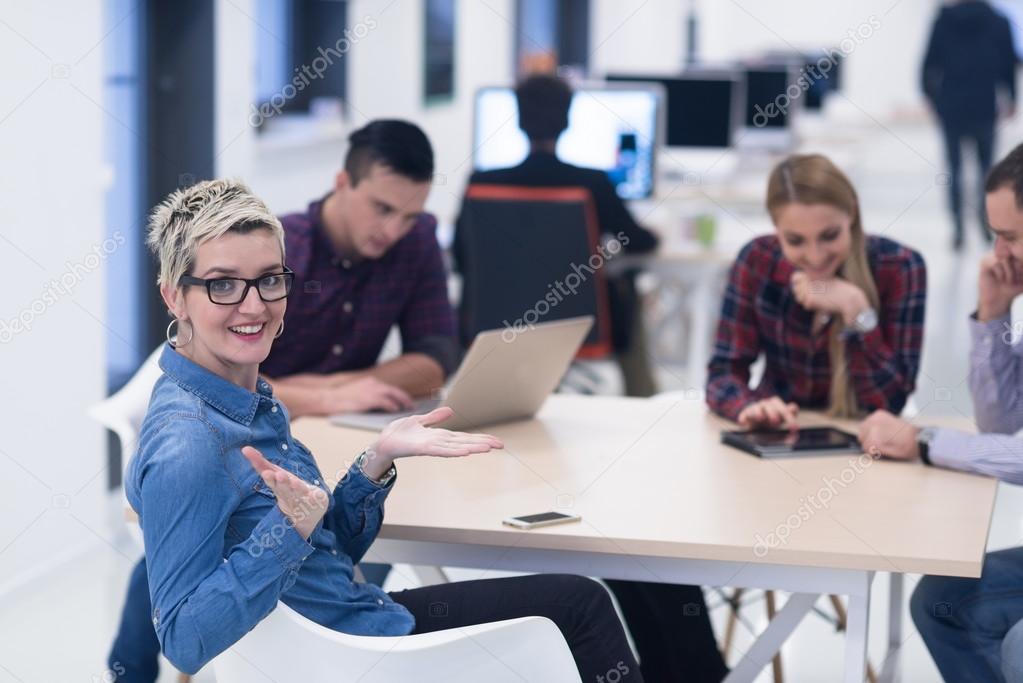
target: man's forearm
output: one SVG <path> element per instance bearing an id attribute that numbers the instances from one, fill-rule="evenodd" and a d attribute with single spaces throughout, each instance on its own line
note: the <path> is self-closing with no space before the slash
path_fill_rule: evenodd
<path id="1" fill-rule="evenodd" d="M 312 415 L 321 414 L 321 388 L 315 385 L 292 381 L 294 377 L 276 380 L 268 379 L 277 398 L 284 403 L 292 419 L 306 415 Z"/>
<path id="2" fill-rule="evenodd" d="M 356 373 L 356 376 L 372 376 L 379 380 L 398 387 L 402 389 L 412 396 L 417 397 L 428 395 L 443 386 L 445 379 L 444 371 L 438 362 L 426 354 L 418 353 L 406 353 L 394 359 Z"/>
<path id="3" fill-rule="evenodd" d="M 1004 434 L 971 434 L 955 430 L 942 428 L 937 430 L 929 445 L 929 457 L 933 465 L 995 477 L 1003 481 L 1016 484 L 1023 484 L 1023 439 Z"/>
<path id="4" fill-rule="evenodd" d="M 982 432 L 1013 433 L 1023 426 L 1023 394 L 1019 385 L 1020 369 L 1020 358 L 1012 346 L 1012 329 L 1009 315 L 987 321 L 971 320 L 971 348 L 969 384 L 973 401 L 977 426 Z"/>

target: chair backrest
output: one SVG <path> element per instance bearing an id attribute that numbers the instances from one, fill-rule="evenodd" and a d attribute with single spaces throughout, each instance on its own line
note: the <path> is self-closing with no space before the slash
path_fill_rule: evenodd
<path id="1" fill-rule="evenodd" d="M 114 394 L 89 408 L 88 414 L 93 418 L 117 434 L 120 444 L 122 469 L 126 467 L 129 459 L 134 451 L 141 425 L 147 411 L 152 390 L 161 373 L 158 361 L 164 345 L 160 345 L 150 355 L 126 384 Z"/>
<path id="2" fill-rule="evenodd" d="M 388 683 L 392 681 L 409 681 L 457 683 L 521 683 L 527 681 L 550 683 L 581 683 L 566 642 L 555 624 L 543 617 L 529 617 L 409 636 L 385 637 L 347 635 L 319 625 L 279 601 L 276 608 L 239 641 L 214 659 L 212 664 L 218 683 L 250 683 L 254 681 L 301 681 L 305 683 L 334 683 L 341 680 L 365 683 Z"/>
<path id="3" fill-rule="evenodd" d="M 463 278 L 459 317 L 461 342 L 467 346 L 478 332 L 593 314 L 596 321 L 577 358 L 605 358 L 611 353 L 611 327 L 604 254 L 600 250 L 600 231 L 591 194 L 585 187 L 546 188 L 475 184 L 467 189 L 459 225 L 460 268 Z"/>

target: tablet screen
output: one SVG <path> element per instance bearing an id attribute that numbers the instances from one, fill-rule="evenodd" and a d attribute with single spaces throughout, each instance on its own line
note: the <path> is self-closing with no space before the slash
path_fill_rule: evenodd
<path id="1" fill-rule="evenodd" d="M 805 450 L 858 449 L 858 442 L 855 436 L 846 432 L 830 427 L 802 428 L 795 431 L 774 430 L 768 431 L 755 431 L 742 433 L 741 437 L 751 445 L 760 448 L 798 451 Z"/>

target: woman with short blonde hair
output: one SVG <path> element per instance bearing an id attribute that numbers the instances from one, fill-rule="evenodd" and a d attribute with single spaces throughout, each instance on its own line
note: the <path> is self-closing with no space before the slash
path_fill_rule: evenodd
<path id="1" fill-rule="evenodd" d="M 397 636 L 533 615 L 549 617 L 562 631 L 584 680 L 594 680 L 624 664 L 636 673 L 630 680 L 642 680 L 606 590 L 582 577 L 541 575 L 445 584 L 393 593 L 353 580 L 353 572 L 381 528 L 384 501 L 396 481 L 396 459 L 415 456 L 458 457 L 504 448 L 494 436 L 449 431 L 437 426 L 453 414 L 450 407 L 392 422 L 335 485 L 326 481 L 309 451 L 291 435 L 288 412 L 258 371 L 280 329 L 293 276 L 285 266 L 281 227 L 263 203 L 240 182 L 210 180 L 173 194 L 153 212 L 148 243 L 160 259 L 160 292 L 174 318 L 159 362 L 164 374 L 157 382 L 124 483 L 129 502 L 138 514 L 144 537 L 153 622 L 163 653 L 182 671 L 193 673 L 246 634 L 281 601 L 322 626 L 357 635 Z M 118 680 L 140 680 L 130 670 Z"/>

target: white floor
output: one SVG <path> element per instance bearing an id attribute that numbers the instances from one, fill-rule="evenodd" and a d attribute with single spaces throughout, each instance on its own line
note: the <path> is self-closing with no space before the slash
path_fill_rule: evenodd
<path id="1" fill-rule="evenodd" d="M 920 249 L 928 262 L 930 287 L 924 360 L 914 404 L 926 413 L 971 414 L 966 384 L 968 341 L 964 320 L 975 304 L 976 264 L 982 250 L 975 224 L 969 224 L 967 249 L 959 255 L 949 251 L 951 232 L 944 208 L 943 166 L 936 132 L 926 124 L 900 126 L 871 124 L 848 132 L 859 139 L 850 169 L 860 192 L 868 232 L 882 233 Z M 129 540 L 103 529 L 93 551 L 34 583 L 0 596 L 0 683 L 106 681 L 104 659 L 116 625 L 127 576 L 133 563 Z M 836 680 L 843 652 L 842 639 L 825 620 L 811 615 L 784 649 L 785 679 L 791 683 Z M 1023 493 L 1019 488 L 1002 485 L 989 544 L 992 549 L 1020 544 L 1023 515 Z M 936 681 L 937 673 L 907 614 L 902 671 L 904 682 Z M 887 602 L 886 576 L 880 575 L 875 583 L 870 646 L 876 668 L 887 637 L 881 609 Z M 684 368 L 660 367 L 658 373 L 665 389 L 686 388 Z M 764 627 L 763 603 L 754 603 L 744 612 L 756 629 Z M 1000 154 L 1022 137 L 1018 126 L 1003 132 Z M 408 571 L 399 571 L 388 588 L 411 585 Z M 743 650 L 751 641 L 750 634 L 740 627 L 736 650 Z M 456 570 L 453 578 L 476 578 L 479 572 Z M 721 609 L 713 615 L 719 631 L 725 614 Z M 210 672 L 202 672 L 195 681 L 213 681 Z M 166 668 L 161 681 L 173 681 L 173 674 Z M 916 577 L 909 578 L 908 590 L 916 583 Z M 769 672 L 758 680 L 770 681 Z"/>

